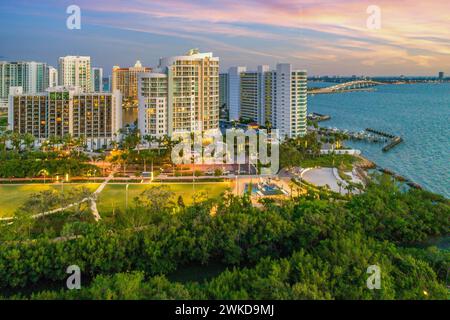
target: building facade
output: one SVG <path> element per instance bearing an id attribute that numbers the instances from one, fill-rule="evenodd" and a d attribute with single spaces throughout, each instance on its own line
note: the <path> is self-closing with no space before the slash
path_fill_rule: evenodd
<path id="1" fill-rule="evenodd" d="M 90 57 L 86 56 L 66 56 L 59 58 L 58 76 L 59 84 L 60 86 L 71 87 L 75 87 L 79 88 L 82 92 L 92 92 L 91 73 L 91 61 Z"/>
<path id="2" fill-rule="evenodd" d="M 262 126 L 278 129 L 281 138 L 301 136 L 306 135 L 307 102 L 307 75 L 306 71 L 293 70 L 292 65 L 288 64 L 277 64 L 276 69 L 272 70 L 266 65 L 258 66 L 257 71 L 246 71 L 246 67 L 238 67 L 230 68 L 229 80 L 230 114 L 230 120 L 242 119 L 255 122 Z M 239 98 L 236 102 L 236 94 L 239 94 Z"/>
<path id="3" fill-rule="evenodd" d="M 51 66 L 48 66 L 47 69 L 47 76 L 48 82 L 46 86 L 46 88 L 50 88 L 58 86 L 58 70 L 55 68 Z"/>
<path id="4" fill-rule="evenodd" d="M 219 99 L 220 115 L 220 119 L 223 120 L 228 120 L 229 118 L 228 97 L 228 74 L 226 73 L 222 73 L 220 74 L 219 75 Z"/>
<path id="5" fill-rule="evenodd" d="M 167 106 L 169 92 L 168 83 L 168 76 L 163 73 L 145 73 L 140 76 L 138 85 L 140 94 L 139 95 L 139 127 L 141 135 L 144 137 L 148 135 L 158 138 L 162 137 L 168 133 L 168 104 Z"/>
<path id="6" fill-rule="evenodd" d="M 240 89 L 241 89 L 240 83 L 241 79 L 241 74 L 246 72 L 246 67 L 239 66 L 237 67 L 233 67 L 229 68 L 228 75 L 228 99 L 229 117 L 229 121 L 235 121 L 239 120 L 241 107 L 240 105 L 241 101 L 240 97 L 241 97 Z"/>
<path id="7" fill-rule="evenodd" d="M 111 91 L 118 90 L 122 93 L 123 99 L 124 108 L 133 107 L 138 107 L 138 76 L 140 73 L 151 72 L 152 69 L 148 67 L 143 67 L 140 61 L 137 61 L 134 67 L 124 68 L 117 66 L 113 67 L 111 82 Z"/>
<path id="8" fill-rule="evenodd" d="M 155 123 L 142 121 L 142 119 L 154 119 L 158 124 L 158 128 L 164 131 L 166 135 L 173 136 L 198 131 L 218 130 L 219 126 L 219 58 L 213 57 L 213 53 L 201 53 L 196 50 L 190 50 L 186 55 L 163 58 L 159 61 L 159 73 L 149 73 L 141 74 L 139 78 L 139 128 L 142 133 L 152 134 L 152 129 L 148 127 Z M 151 118 L 152 113 L 158 113 L 158 118 Z M 165 123 L 165 127 L 159 127 L 160 122 Z"/>
<path id="9" fill-rule="evenodd" d="M 266 106 L 265 101 L 265 79 L 266 75 L 269 70 L 269 66 L 264 65 L 258 67 L 257 71 L 253 72 L 249 72 L 249 71 L 241 73 L 240 86 L 240 112 L 239 117 L 244 120 L 252 121 L 262 125 L 264 125 L 266 120 L 266 114 L 265 110 Z"/>
<path id="10" fill-rule="evenodd" d="M 93 67 L 92 70 L 91 74 L 92 76 L 92 87 L 91 91 L 94 92 L 100 93 L 103 92 L 103 69 L 98 67 Z"/>
<path id="11" fill-rule="evenodd" d="M 19 86 L 22 87 L 25 93 L 35 93 L 42 92 L 48 87 L 48 78 L 47 65 L 44 63 L 31 61 L 33 62 L 0 62 L 0 108 L 8 108 L 8 97 L 11 87 L 15 87 Z"/>
<path id="12" fill-rule="evenodd" d="M 281 138 L 290 138 L 298 136 L 305 136 L 307 127 L 307 71 L 293 70 L 291 64 L 277 64 L 276 71 L 274 78 L 276 82 L 274 86 L 275 90 L 272 94 L 274 103 L 272 106 L 272 127 L 278 129 Z"/>
<path id="13" fill-rule="evenodd" d="M 110 93 L 86 93 L 77 88 L 57 87 L 49 89 L 45 92 L 33 94 L 24 93 L 22 87 L 14 87 L 10 90 L 8 114 L 9 129 L 15 132 L 32 134 L 37 140 L 38 144 L 53 136 L 63 137 L 68 134 L 75 138 L 85 138 L 87 147 L 92 150 L 109 147 L 112 141 L 116 141 L 120 138 L 119 133 L 121 126 L 121 97 L 120 92 Z"/>

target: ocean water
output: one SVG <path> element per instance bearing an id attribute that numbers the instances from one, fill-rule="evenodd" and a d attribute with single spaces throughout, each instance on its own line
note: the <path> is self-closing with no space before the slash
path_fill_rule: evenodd
<path id="1" fill-rule="evenodd" d="M 376 87 L 375 91 L 354 92 L 308 96 L 308 112 L 316 112 L 331 115 L 331 120 L 322 122 L 320 126 L 359 131 L 370 128 L 400 135 L 405 141 L 388 152 L 381 152 L 383 144 L 349 141 L 347 145 L 361 150 L 363 155 L 378 164 L 414 181 L 429 190 L 443 195 L 450 199 L 450 83 L 439 84 L 384 85 Z M 325 85 L 318 83 L 310 83 L 311 88 Z"/>

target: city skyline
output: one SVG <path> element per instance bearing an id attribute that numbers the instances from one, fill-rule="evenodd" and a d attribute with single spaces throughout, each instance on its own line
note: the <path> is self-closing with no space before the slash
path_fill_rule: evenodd
<path id="1" fill-rule="evenodd" d="M 436 75 L 439 71 L 450 72 L 450 34 L 446 26 L 449 20 L 446 1 L 436 0 L 425 3 L 406 1 L 389 2 L 380 0 L 375 4 L 381 9 L 381 30 L 370 30 L 365 23 L 370 15 L 366 11 L 371 2 L 350 0 L 346 1 L 327 0 L 323 1 L 199 1 L 194 3 L 180 0 L 164 1 L 100 1 L 92 2 L 81 0 L 76 2 L 47 0 L 37 3 L 25 0 L 19 0 L 12 3 L 0 3 L 0 19 L 10 28 L 1 28 L 0 39 L 3 43 L 13 42 L 20 45 L 2 47 L 0 51 L 0 59 L 9 61 L 26 60 L 42 61 L 55 66 L 59 56 L 72 55 L 88 55 L 92 57 L 92 66 L 104 67 L 105 75 L 110 75 L 114 64 L 133 66 L 136 60 L 141 60 L 143 65 L 154 66 L 160 57 L 198 47 L 204 52 L 214 51 L 221 59 L 221 72 L 234 65 L 247 65 L 252 71 L 260 64 L 274 65 L 280 62 L 291 62 L 295 68 L 307 69 L 310 75 L 366 75 L 370 76 L 391 75 Z M 70 30 L 66 28 L 67 6 L 77 4 L 81 9 L 81 30 Z"/>

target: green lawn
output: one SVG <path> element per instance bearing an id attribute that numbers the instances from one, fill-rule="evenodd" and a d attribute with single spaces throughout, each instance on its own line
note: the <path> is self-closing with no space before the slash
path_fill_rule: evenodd
<path id="1" fill-rule="evenodd" d="M 29 184 L 27 185 L 0 185 L 0 217 L 5 217 L 12 216 L 17 208 L 26 201 L 31 194 L 54 188 L 62 189 L 60 185 L 46 184 Z M 186 205 L 192 202 L 192 194 L 198 192 L 203 191 L 207 193 L 208 197 L 212 198 L 220 196 L 227 188 L 231 187 L 231 184 L 227 182 L 214 182 L 216 183 L 194 184 L 194 188 L 192 184 L 166 184 L 172 189 L 175 194 L 174 200 L 175 202 L 180 194 L 183 198 Z M 126 201 L 125 188 L 126 184 L 114 184 L 107 185 L 99 197 L 98 208 L 101 214 L 106 214 L 113 211 L 113 209 L 124 209 Z M 148 184 L 144 185 L 134 184 L 130 184 L 128 193 L 129 204 L 132 204 L 133 198 L 137 196 L 146 189 L 159 184 Z M 67 191 L 71 188 L 85 186 L 93 191 L 98 188 L 99 184 L 68 184 L 64 185 L 64 190 Z"/>
<path id="2" fill-rule="evenodd" d="M 13 215 L 15 210 L 22 205 L 31 194 L 46 190 L 52 189 L 56 189 L 61 190 L 61 185 L 47 184 L 29 184 L 25 185 L 0 185 L 0 217 L 7 217 Z M 64 185 L 64 191 L 68 191 L 72 188 L 83 186 L 88 188 L 93 191 L 98 188 L 99 184 L 95 184 L 68 184 Z"/>
<path id="3" fill-rule="evenodd" d="M 346 170 L 351 170 L 354 163 L 359 159 L 351 155 L 322 155 L 315 158 L 301 160 L 300 165 L 304 168 L 317 167 L 315 166 L 326 167 L 338 167 L 342 163 Z"/>
<path id="4" fill-rule="evenodd" d="M 231 187 L 230 182 L 217 182 L 213 183 L 195 184 L 194 186 L 190 183 L 166 183 L 175 194 L 173 201 L 176 201 L 181 194 L 186 205 L 190 204 L 192 201 L 192 194 L 199 192 L 206 192 L 209 198 L 215 198 L 221 195 L 226 189 Z M 100 213 L 108 213 L 118 209 L 125 209 L 126 205 L 126 184 L 111 184 L 106 186 L 102 193 L 99 195 L 98 208 Z M 138 196 L 146 189 L 160 184 L 155 183 L 146 185 L 132 184 L 129 185 L 128 196 L 129 205 L 131 205 L 134 198 Z"/>

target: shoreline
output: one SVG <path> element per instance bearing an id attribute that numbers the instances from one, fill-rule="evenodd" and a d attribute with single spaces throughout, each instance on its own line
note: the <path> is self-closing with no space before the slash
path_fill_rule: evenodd
<path id="1" fill-rule="evenodd" d="M 375 170 L 393 177 L 395 179 L 408 185 L 409 187 L 420 190 L 428 190 L 423 187 L 419 184 L 389 169 L 381 167 L 378 164 L 362 155 L 362 153 L 354 156 L 360 159 L 363 163 L 361 164 L 359 163 L 354 166 L 359 169 L 364 171 L 365 173 L 364 179 L 368 179 L 367 175 L 369 170 Z M 360 174 L 359 170 L 356 171 Z"/>

